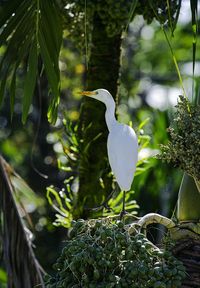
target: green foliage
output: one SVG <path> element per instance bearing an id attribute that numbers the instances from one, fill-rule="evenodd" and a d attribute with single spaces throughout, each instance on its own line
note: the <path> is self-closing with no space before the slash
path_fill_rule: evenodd
<path id="1" fill-rule="evenodd" d="M 49 204 L 59 213 L 56 213 L 56 218 L 54 225 L 58 226 L 60 225 L 69 228 L 71 225 L 71 220 L 79 218 L 79 212 L 86 208 L 84 200 L 81 205 L 77 205 L 77 192 L 79 183 L 79 177 L 78 173 L 84 169 L 83 163 L 87 163 L 88 159 L 88 150 L 90 146 L 96 139 L 91 139 L 91 142 L 85 147 L 81 138 L 79 138 L 78 131 L 78 125 L 74 125 L 71 121 L 66 119 L 67 117 L 65 114 L 65 118 L 63 121 L 63 130 L 60 136 L 59 142 L 62 144 L 63 151 L 62 155 L 66 159 L 63 163 L 59 158 L 60 155 L 57 155 L 58 159 L 58 169 L 67 173 L 66 179 L 63 182 L 63 188 L 60 190 L 53 186 L 47 187 L 47 197 Z M 108 177 L 112 178 L 113 192 L 108 197 L 108 199 L 103 198 L 103 203 L 96 202 L 94 207 L 89 208 L 94 218 L 98 217 L 101 210 L 103 210 L 103 216 L 113 215 L 117 215 L 121 212 L 122 204 L 123 192 L 119 192 L 116 186 L 117 185 L 112 173 L 108 171 Z M 138 127 L 138 134 L 139 151 L 147 147 L 151 138 L 145 134 L 143 129 L 150 119 L 145 119 Z M 130 191 L 126 193 L 126 211 L 137 214 L 138 205 L 134 199 L 134 191 Z M 143 173 L 150 167 L 148 157 L 138 160 L 135 176 L 141 175 Z M 103 189 L 106 189 L 103 180 L 101 176 L 103 172 L 100 171 L 99 181 Z M 82 160 L 80 164 L 80 153 L 82 156 Z M 130 126 L 133 126 L 130 121 Z"/>
<path id="2" fill-rule="evenodd" d="M 56 216 L 56 220 L 52 223 L 56 226 L 62 226 L 66 228 L 70 228 L 71 227 L 72 215 L 73 209 L 72 211 L 73 205 L 73 198 L 72 194 L 70 190 L 69 189 L 67 195 L 64 188 L 61 191 L 57 192 L 55 188 L 52 186 L 51 186 L 47 188 L 47 197 L 49 204 L 59 213 L 54 216 Z"/>
<path id="3" fill-rule="evenodd" d="M 190 0 L 190 5 L 192 17 L 192 23 L 193 39 L 193 77 L 194 75 L 195 66 L 196 54 L 197 37 L 198 25 L 198 2 L 197 0 L 191 1 L 193 0 Z"/>
<path id="4" fill-rule="evenodd" d="M 179 167 L 183 170 L 188 174 L 198 180 L 200 180 L 200 165 L 198 160 L 200 156 L 200 132 L 199 128 L 200 122 L 200 106 L 192 104 L 184 97 L 180 95 L 179 101 L 177 105 L 177 110 L 171 126 L 168 129 L 171 138 L 167 145 L 161 145 L 161 154 L 157 156 L 158 158 L 168 162 L 175 166 L 175 167 Z"/>
<path id="5" fill-rule="evenodd" d="M 71 0 L 67 2 L 65 8 L 67 12 L 64 15 L 64 17 L 68 31 L 76 42 L 76 43 L 80 45 L 80 35 L 82 35 L 82 45 L 85 41 L 84 37 L 87 37 L 90 41 L 90 35 L 92 30 L 93 24 L 93 16 L 94 18 L 96 13 L 101 19 L 103 23 L 106 27 L 107 35 L 111 37 L 122 32 L 124 30 L 126 30 L 129 24 L 133 19 L 135 15 L 142 15 L 149 25 L 155 18 L 162 24 L 168 24 L 170 21 L 173 25 L 173 31 L 175 28 L 178 17 L 180 6 L 181 1 L 175 0 L 170 0 L 170 7 L 168 7 L 168 1 L 164 0 L 160 1 L 159 0 L 155 1 L 122 0 L 118 1 L 112 0 L 95 1 L 89 0 L 85 0 L 77 1 Z"/>
<path id="6" fill-rule="evenodd" d="M 85 221 L 81 219 L 73 223 L 73 228 L 70 234 L 72 238 L 67 241 L 61 255 L 53 266 L 57 273 L 54 277 L 46 276 L 46 288 L 77 287 L 129 287 L 150 288 L 176 288 L 181 287 L 182 280 L 185 276 L 185 271 L 182 263 L 175 258 L 170 252 L 161 250 L 154 246 L 143 234 L 137 233 L 131 234 L 127 231 L 129 226 L 120 221 L 113 221 L 112 218 L 106 218 L 99 220 L 91 220 Z"/>
<path id="7" fill-rule="evenodd" d="M 0 25 L 1 29 L 0 34 L 0 46 L 4 45 L 6 47 L 0 62 L 0 78 L 1 82 L 0 91 L 0 104 L 2 103 L 4 95 L 6 91 L 6 83 L 9 87 L 10 93 L 10 103 L 11 115 L 14 109 L 17 70 L 21 69 L 21 62 L 25 66 L 26 74 L 24 81 L 23 110 L 22 121 L 25 123 L 32 100 L 38 72 L 38 57 L 41 56 L 49 83 L 51 92 L 53 95 L 49 108 L 48 117 L 51 122 L 55 122 L 57 117 L 57 110 L 59 102 L 59 83 L 60 79 L 58 61 L 62 38 L 62 32 L 61 19 L 56 2 L 52 0 L 44 1 L 37 0 L 25 1 L 13 0 L 2 5 L 0 12 Z"/>
<path id="8" fill-rule="evenodd" d="M 119 192 L 121 193 L 117 193 L 111 196 L 113 197 L 111 198 L 106 205 L 106 206 L 103 212 L 103 216 L 114 215 L 119 215 L 122 209 L 122 203 L 123 195 L 123 191 Z M 129 191 L 125 194 L 126 212 L 130 212 L 135 215 L 136 214 L 139 207 L 134 199 L 134 191 Z"/>
<path id="9" fill-rule="evenodd" d="M 84 37 L 88 37 L 92 31 L 93 19 L 96 12 L 106 27 L 107 32 L 110 37 L 120 33 L 127 24 L 130 16 L 130 11 L 133 2 L 137 4 L 137 0 L 131 1 L 133 0 L 128 0 L 115 1 L 111 0 L 95 1 L 90 0 L 90 1 L 85 0 L 77 1 L 71 0 L 67 2 L 65 8 L 67 13 L 64 14 L 64 17 L 68 31 L 76 42 L 80 42 L 80 35 L 82 35 L 82 43 L 84 43 Z M 87 33 L 87 35 L 83 34 Z"/>
<path id="10" fill-rule="evenodd" d="M 7 275 L 5 271 L 1 268 L 0 269 L 0 288 L 6 288 L 7 284 Z"/>
<path id="11" fill-rule="evenodd" d="M 47 198 L 49 203 L 58 213 L 55 220 L 54 225 L 59 226 L 63 226 L 67 228 L 71 227 L 71 221 L 73 218 L 73 213 L 76 206 L 76 202 L 77 196 L 73 190 L 71 186 L 76 185 L 77 179 L 77 172 L 79 164 L 78 162 L 80 150 L 80 140 L 77 133 L 78 125 L 73 126 L 71 121 L 63 120 L 64 128 L 64 132 L 61 137 L 60 142 L 63 148 L 63 155 L 66 161 L 63 163 L 58 159 L 58 168 L 62 171 L 69 173 L 63 183 L 65 187 L 58 191 L 54 186 L 47 187 Z"/>
<path id="12" fill-rule="evenodd" d="M 166 0 L 162 1 L 158 0 L 148 0 L 150 1 L 140 0 L 142 1 L 138 1 L 138 6 L 136 10 L 136 13 L 142 15 L 149 25 L 153 21 L 154 17 L 161 24 L 169 25 L 172 31 L 174 31 L 178 18 L 181 2 L 181 0 Z"/>

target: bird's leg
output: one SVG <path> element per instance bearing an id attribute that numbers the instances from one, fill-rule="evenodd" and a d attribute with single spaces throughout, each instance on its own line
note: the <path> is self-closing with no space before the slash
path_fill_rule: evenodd
<path id="1" fill-rule="evenodd" d="M 123 200 L 122 204 L 123 202 L 122 210 L 120 214 L 120 221 L 123 217 L 127 212 L 125 210 L 125 191 L 123 191 Z"/>

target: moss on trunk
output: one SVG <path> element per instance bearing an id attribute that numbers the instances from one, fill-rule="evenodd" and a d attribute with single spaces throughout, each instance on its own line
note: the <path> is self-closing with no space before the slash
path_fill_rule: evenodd
<path id="1" fill-rule="evenodd" d="M 93 99 L 84 98 L 82 104 L 79 129 L 80 131 L 80 137 L 82 140 L 82 155 L 81 155 L 79 171 L 80 175 L 80 183 L 78 195 L 77 209 L 75 209 L 74 217 L 80 217 L 87 218 L 91 210 L 86 208 L 93 208 L 99 205 L 111 191 L 112 177 L 108 176 L 110 169 L 107 159 L 107 150 L 106 145 L 108 133 L 105 121 L 105 108 L 104 104 Z M 121 30 L 119 34 L 112 37 L 107 36 L 106 27 L 102 22 L 97 13 L 94 16 L 92 38 L 92 44 L 86 81 L 86 90 L 92 90 L 102 88 L 109 90 L 117 103 L 117 91 L 119 74 L 120 62 L 121 38 Z"/>

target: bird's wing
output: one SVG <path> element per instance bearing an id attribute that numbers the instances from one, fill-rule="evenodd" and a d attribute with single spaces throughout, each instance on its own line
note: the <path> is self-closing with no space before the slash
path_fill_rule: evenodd
<path id="1" fill-rule="evenodd" d="M 138 157 L 138 145 L 137 138 L 133 129 L 129 126 L 117 123 L 117 127 L 113 128 L 109 133 L 107 146 L 108 150 L 108 156 L 111 168 L 121 189 L 126 191 L 130 190 L 130 189 L 134 175 L 135 170 Z"/>

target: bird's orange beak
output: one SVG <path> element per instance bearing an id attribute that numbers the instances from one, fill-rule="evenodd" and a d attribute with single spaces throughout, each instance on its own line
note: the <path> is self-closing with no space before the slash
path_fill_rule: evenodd
<path id="1" fill-rule="evenodd" d="M 80 94 L 86 96 L 90 96 L 98 94 L 96 91 L 83 91 L 81 92 L 80 93 Z"/>

